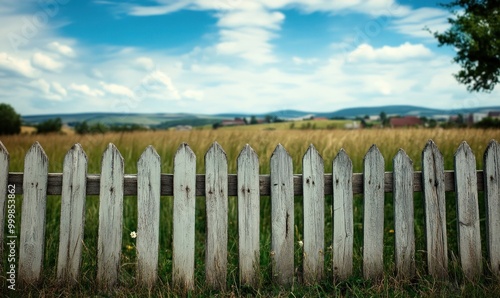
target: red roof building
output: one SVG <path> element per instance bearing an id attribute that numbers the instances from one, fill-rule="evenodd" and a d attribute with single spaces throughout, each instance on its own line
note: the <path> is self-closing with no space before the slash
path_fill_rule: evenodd
<path id="1" fill-rule="evenodd" d="M 236 119 L 234 120 L 224 120 L 221 122 L 221 126 L 232 126 L 245 125 L 245 124 L 244 120 L 240 119 Z"/>
<path id="2" fill-rule="evenodd" d="M 419 126 L 423 125 L 423 124 L 422 120 L 415 116 L 405 116 L 407 117 L 397 118 L 390 118 L 390 126 L 394 128 L 403 127 L 412 127 Z"/>

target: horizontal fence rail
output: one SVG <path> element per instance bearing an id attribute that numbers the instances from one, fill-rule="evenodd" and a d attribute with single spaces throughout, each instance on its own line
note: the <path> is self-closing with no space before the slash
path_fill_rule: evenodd
<path id="1" fill-rule="evenodd" d="M 78 283 L 80 279 L 86 195 L 100 195 L 97 248 L 97 285 L 102 289 L 110 289 L 119 282 L 122 242 L 124 196 L 137 196 L 137 284 L 152 287 L 158 279 L 160 196 L 173 196 L 172 267 L 172 285 L 187 291 L 194 288 L 196 196 L 205 196 L 205 281 L 208 287 L 222 290 L 226 288 L 228 253 L 228 196 L 236 196 L 238 205 L 238 256 L 240 285 L 259 287 L 259 258 L 260 197 L 271 196 L 271 264 L 273 282 L 286 287 L 299 280 L 307 284 L 317 283 L 325 279 L 325 208 L 332 208 L 332 242 L 333 258 L 329 266 L 336 281 L 348 279 L 353 273 L 353 195 L 363 194 L 363 277 L 376 281 L 383 277 L 384 219 L 385 193 L 393 193 L 393 204 L 395 235 L 394 260 L 397 278 L 410 279 L 415 277 L 414 192 L 422 192 L 425 218 L 426 264 L 429 275 L 439 279 L 448 279 L 448 247 L 445 192 L 455 192 L 457 213 L 458 257 L 464 276 L 469 280 L 476 280 L 484 273 L 481 243 L 478 191 L 484 192 L 488 272 L 500 279 L 500 145 L 493 139 L 484 152 L 484 170 L 476 170 L 476 159 L 466 141 L 460 145 L 454 156 L 454 171 L 445 171 L 443 157 L 435 143 L 429 140 L 422 153 L 422 172 L 414 172 L 412 161 L 401 148 L 393 160 L 394 172 L 384 172 L 384 158 L 374 144 L 365 155 L 363 173 L 353 173 L 352 161 L 342 148 L 332 163 L 332 173 L 324 173 L 324 160 L 312 144 L 303 157 L 303 174 L 293 174 L 292 158 L 281 144 L 277 146 L 270 159 L 270 175 L 259 175 L 259 159 L 249 144 L 244 147 L 237 160 L 237 174 L 228 174 L 227 156 L 222 147 L 215 142 L 204 157 L 206 169 L 204 174 L 196 174 L 196 156 L 187 144 L 181 144 L 174 158 L 174 174 L 161 174 L 161 158 L 150 145 L 138 160 L 138 174 L 125 174 L 123 157 L 114 145 L 110 144 L 103 154 L 101 174 L 87 174 L 87 157 L 79 143 L 72 147 L 64 159 L 63 173 L 48 173 L 48 159 L 40 144 L 35 143 L 26 154 L 24 173 L 9 173 L 9 153 L 0 141 L 0 236 L 2 250 L 5 244 L 4 226 L 7 218 L 5 207 L 8 196 L 7 185 L 15 185 L 16 194 L 23 194 L 20 240 L 18 280 L 23 285 L 36 285 L 41 281 L 45 242 L 45 224 L 47 195 L 61 195 L 61 214 L 57 276 L 59 281 L 66 284 Z M 295 226 L 294 196 L 303 196 L 303 236 L 302 277 L 298 279 L 294 260 Z M 333 195 L 332 206 L 325 206 L 325 195 Z"/>

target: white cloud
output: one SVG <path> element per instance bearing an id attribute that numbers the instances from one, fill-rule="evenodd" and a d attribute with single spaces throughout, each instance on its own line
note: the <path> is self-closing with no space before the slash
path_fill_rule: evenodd
<path id="1" fill-rule="evenodd" d="M 70 47 L 66 45 L 64 45 L 58 42 L 53 42 L 48 45 L 48 48 L 58 53 L 68 57 L 75 57 L 75 53 L 73 49 Z"/>
<path id="2" fill-rule="evenodd" d="M 10 56 L 6 53 L 0 52 L 0 73 L 13 74 L 28 78 L 32 78 L 37 77 L 38 73 L 32 66 L 29 60 L 20 59 Z"/>
<path id="3" fill-rule="evenodd" d="M 45 99 L 52 101 L 62 101 L 67 94 L 66 90 L 58 83 L 56 82 L 49 83 L 45 80 L 43 79 L 39 79 L 30 82 L 29 85 L 37 90 L 39 95 L 40 94 Z"/>
<path id="4" fill-rule="evenodd" d="M 424 7 L 413 10 L 405 16 L 399 19 L 393 21 L 390 27 L 397 32 L 408 36 L 432 40 L 434 39 L 433 35 L 426 30 L 428 29 L 432 32 L 438 31 L 441 32 L 445 31 L 449 26 L 447 19 L 451 16 L 449 12 L 442 9 Z"/>
<path id="5" fill-rule="evenodd" d="M 40 69 L 49 71 L 54 72 L 58 72 L 62 70 L 63 67 L 64 69 L 64 64 L 55 60 L 48 56 L 44 54 L 38 52 L 33 55 L 33 56 L 31 60 L 32 64 L 36 67 Z"/>
<path id="6" fill-rule="evenodd" d="M 72 83 L 69 87 L 68 89 L 72 90 L 84 95 L 94 97 L 100 96 L 104 96 L 104 92 L 100 91 L 102 90 L 94 89 L 90 88 L 88 85 L 84 84 L 78 84 Z"/>
<path id="7" fill-rule="evenodd" d="M 303 58 L 295 56 L 292 59 L 293 63 L 297 65 L 312 65 L 318 62 L 318 59 L 314 58 Z"/>
<path id="8" fill-rule="evenodd" d="M 139 69 L 147 71 L 149 71 L 153 70 L 154 66 L 154 63 L 152 59 L 147 57 L 139 57 L 134 61 L 134 65 Z"/>
<path id="9" fill-rule="evenodd" d="M 100 82 L 100 84 L 104 91 L 105 91 L 110 94 L 114 95 L 127 97 L 129 98 L 133 98 L 134 96 L 134 92 L 128 88 L 128 87 L 116 84 L 109 84 L 102 82 Z"/>
<path id="10" fill-rule="evenodd" d="M 431 51 L 422 44 L 412 44 L 407 42 L 397 47 L 384 46 L 380 48 L 376 49 L 371 46 L 367 44 L 363 44 L 359 46 L 353 51 L 348 55 L 349 61 L 371 61 L 375 60 L 384 61 L 400 61 L 408 59 L 416 59 L 420 58 L 429 57 L 433 55 Z"/>
<path id="11" fill-rule="evenodd" d="M 192 90 L 187 90 L 182 93 L 182 96 L 189 99 L 193 99 L 198 101 L 202 101 L 204 97 L 204 93 L 202 91 Z"/>

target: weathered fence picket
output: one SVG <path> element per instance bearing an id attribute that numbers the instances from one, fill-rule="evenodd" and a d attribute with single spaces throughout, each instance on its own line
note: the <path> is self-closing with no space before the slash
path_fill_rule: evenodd
<path id="1" fill-rule="evenodd" d="M 41 277 L 44 253 L 45 239 L 45 223 L 46 209 L 47 189 L 48 159 L 43 149 L 39 143 L 35 142 L 25 156 L 23 189 L 24 193 L 22 205 L 21 226 L 21 230 L 19 252 L 19 266 L 18 277 L 22 283 L 29 284 L 34 284 L 39 282 Z"/>
<path id="2" fill-rule="evenodd" d="M 124 160 L 117 148 L 113 144 L 109 144 L 103 155 L 102 161 L 100 185 L 98 243 L 97 260 L 97 282 L 99 287 L 108 289 L 117 283 L 118 279 L 120 264 L 122 240 L 123 215 L 124 169 Z"/>
<path id="3" fill-rule="evenodd" d="M 174 183 L 173 230 L 173 244 L 172 242 L 173 252 L 172 260 L 173 268 L 173 281 L 175 286 L 186 290 L 190 290 L 194 288 L 194 265 L 195 243 L 195 210 L 196 158 L 195 154 L 187 144 L 184 143 L 179 146 L 174 158 Z"/>
<path id="4" fill-rule="evenodd" d="M 323 159 L 315 147 L 311 144 L 303 158 L 303 204 L 304 222 L 303 245 L 303 266 L 304 282 L 310 284 L 316 283 L 323 279 L 324 273 L 324 228 L 325 224 L 324 215 L 324 164 Z"/>
<path id="5" fill-rule="evenodd" d="M 205 156 L 205 161 L 206 173 L 205 177 L 206 195 L 206 217 L 205 270 L 206 283 L 210 287 L 216 289 L 225 289 L 227 272 L 227 253 L 228 231 L 228 169 L 226 153 L 216 141 L 210 148 Z"/>
<path id="6" fill-rule="evenodd" d="M 353 198 L 352 181 L 353 167 L 351 159 L 342 148 L 333 161 L 333 172 L 332 176 L 333 182 L 333 243 L 332 247 L 333 251 L 333 273 L 335 278 L 342 280 L 349 278 L 352 274 L 353 266 L 353 241 L 354 237 L 353 212 Z"/>
<path id="7" fill-rule="evenodd" d="M 0 256 L 3 256 L 4 250 L 4 228 L 7 217 L 8 219 L 8 214 L 6 210 L 6 204 L 8 197 L 8 186 L 9 168 L 9 164 L 10 160 L 8 151 L 0 140 Z M 0 273 L 4 273 L 4 258 L 1 258 L 0 263 Z M 15 197 L 12 193 L 10 197 Z"/>
<path id="8" fill-rule="evenodd" d="M 363 274 L 366 279 L 380 279 L 383 274 L 383 240 L 384 218 L 384 158 L 377 147 L 373 145 L 365 156 L 364 161 L 364 213 L 363 230 L 364 234 L 363 241 Z"/>
<path id="9" fill-rule="evenodd" d="M 238 174 L 237 186 L 238 192 L 238 224 L 239 246 L 239 276 L 241 285 L 257 287 L 259 280 L 260 254 L 260 197 L 259 174 L 259 161 L 257 155 L 253 149 L 247 144 L 240 153 L 237 160 Z"/>
<path id="10" fill-rule="evenodd" d="M 425 147 L 422 156 L 422 175 L 424 195 L 426 235 L 427 249 L 427 264 L 429 274 L 437 278 L 446 279 L 448 276 L 448 256 L 447 245 L 446 222 L 445 180 L 443 156 L 433 141 L 429 141 Z"/>
<path id="11" fill-rule="evenodd" d="M 461 265 L 465 275 L 468 279 L 476 280 L 482 272 L 482 266 L 481 245 L 477 186 L 476 167 L 476 160 L 469 145 L 464 141 L 459 147 L 455 154 L 455 180 L 457 207 L 457 224 L 459 253 Z"/>
<path id="12" fill-rule="evenodd" d="M 394 168 L 393 182 L 394 214 L 395 248 L 395 257 L 396 271 L 400 279 L 408 279 L 414 277 L 415 273 L 415 246 L 414 223 L 413 188 L 413 163 L 404 150 L 400 149 L 393 160 Z"/>
<path id="13" fill-rule="evenodd" d="M 485 194 L 484 192 L 486 209 L 486 231 L 489 265 L 490 269 L 495 276 L 500 280 L 500 195 L 500 146 L 497 141 L 493 140 L 489 143 L 484 155 L 484 172 Z"/>
<path id="14" fill-rule="evenodd" d="M 445 192 L 455 192 L 456 197 L 459 258 L 466 279 L 477 280 L 483 274 L 482 263 L 478 191 L 485 190 L 487 263 L 493 275 L 500 279 L 500 190 L 500 145 L 494 140 L 489 143 L 484 155 L 484 171 L 477 171 L 475 158 L 470 147 L 464 141 L 454 155 L 454 171 L 444 171 L 443 156 L 434 142 L 429 141 L 422 152 L 422 172 L 414 172 L 412 161 L 401 148 L 393 158 L 393 173 L 384 173 L 384 158 L 374 144 L 364 157 L 364 174 L 353 174 L 353 162 L 342 148 L 332 162 L 332 175 L 325 174 L 323 157 L 311 144 L 302 159 L 303 174 L 294 176 L 292 158 L 281 144 L 276 147 L 270 159 L 270 175 L 259 175 L 259 160 L 254 150 L 247 144 L 237 158 L 237 175 L 228 174 L 228 160 L 223 148 L 215 142 L 205 154 L 205 175 L 196 175 L 196 156 L 187 144 L 181 144 L 174 156 L 174 174 L 161 174 L 161 158 L 152 146 L 146 148 L 137 163 L 137 175 L 124 175 L 124 161 L 117 148 L 110 143 L 102 157 L 101 175 L 87 174 L 87 158 L 80 144 L 74 145 L 65 156 L 62 174 L 48 174 L 48 158 L 40 144 L 34 143 L 25 156 L 24 173 L 9 173 L 9 153 L 0 141 L 0 244 L 5 245 L 6 200 L 10 198 L 10 186 L 16 186 L 15 195 L 23 194 L 19 248 L 18 280 L 22 286 L 38 284 L 42 277 L 42 266 L 44 258 L 46 202 L 48 194 L 61 194 L 61 208 L 57 279 L 68 286 L 80 282 L 85 214 L 86 195 L 100 194 L 97 252 L 97 286 L 108 291 L 119 281 L 123 228 L 123 200 L 125 195 L 137 195 L 137 284 L 152 288 L 158 279 L 160 214 L 160 195 L 173 195 L 173 220 L 172 249 L 172 281 L 174 286 L 185 291 L 193 290 L 195 282 L 195 195 L 205 196 L 206 234 L 204 267 L 206 285 L 214 289 L 225 290 L 228 273 L 228 196 L 238 195 L 238 260 L 240 285 L 258 288 L 260 284 L 260 212 L 261 196 L 271 195 L 271 265 L 273 281 L 283 287 L 302 279 L 295 274 L 302 269 L 304 284 L 320 283 L 325 277 L 325 195 L 332 194 L 332 264 L 334 282 L 350 278 L 353 274 L 354 226 L 353 194 L 363 194 L 363 277 L 378 281 L 384 274 L 383 254 L 384 248 L 384 198 L 386 192 L 393 192 L 395 241 L 394 255 L 397 278 L 407 280 L 417 277 L 415 262 L 414 192 L 423 190 L 427 265 L 429 275 L 441 279 L 448 279 L 448 258 Z M 295 267 L 294 254 L 300 247 L 295 244 L 294 195 L 303 195 L 303 262 Z"/>
<path id="15" fill-rule="evenodd" d="M 137 233 L 136 245 L 137 251 L 137 280 L 139 284 L 149 287 L 152 287 L 156 281 L 157 276 L 159 245 L 160 203 L 160 191 L 161 185 L 160 181 L 161 173 L 161 162 L 160 157 L 152 146 L 148 146 L 142 154 L 137 164 L 137 183 L 138 191 L 137 198 L 138 210 Z"/>
<path id="16" fill-rule="evenodd" d="M 79 278 L 81 262 L 84 231 L 85 215 L 86 189 L 87 165 L 87 157 L 83 149 L 80 144 L 75 144 L 68 152 L 65 157 L 63 167 L 63 180 L 61 202 L 60 236 L 57 269 L 57 276 L 60 282 L 71 284 L 77 283 Z"/>
<path id="17" fill-rule="evenodd" d="M 272 269 L 273 279 L 280 285 L 290 285 L 293 283 L 294 271 L 294 199 L 293 186 L 294 188 L 292 159 L 283 146 L 279 144 L 274 151 L 271 157 L 271 249 Z"/>

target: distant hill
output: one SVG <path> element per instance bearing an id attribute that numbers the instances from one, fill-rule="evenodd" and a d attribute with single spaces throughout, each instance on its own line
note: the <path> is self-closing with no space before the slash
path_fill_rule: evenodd
<path id="1" fill-rule="evenodd" d="M 95 123 L 100 122 L 109 125 L 139 124 L 154 128 L 164 128 L 173 127 L 179 125 L 185 125 L 200 126 L 215 123 L 227 119 L 240 118 L 254 116 L 261 118 L 269 115 L 284 119 L 300 118 L 309 115 L 314 115 L 314 117 L 339 118 L 345 118 L 350 119 L 367 115 L 378 115 L 384 111 L 388 116 L 395 115 L 405 116 L 409 115 L 430 117 L 437 116 L 476 113 L 485 113 L 489 111 L 500 111 L 500 106 L 468 108 L 462 109 L 448 110 L 434 109 L 414 106 L 402 105 L 391 105 L 389 106 L 349 108 L 331 112 L 316 112 L 292 110 L 283 110 L 262 114 L 227 113 L 212 115 L 206 115 L 182 113 L 157 113 L 153 114 L 131 113 L 127 114 L 123 113 L 92 113 L 37 115 L 22 116 L 23 122 L 28 125 L 35 125 L 46 120 L 60 117 L 63 123 L 72 126 L 80 122 L 86 121 L 89 123 Z"/>

